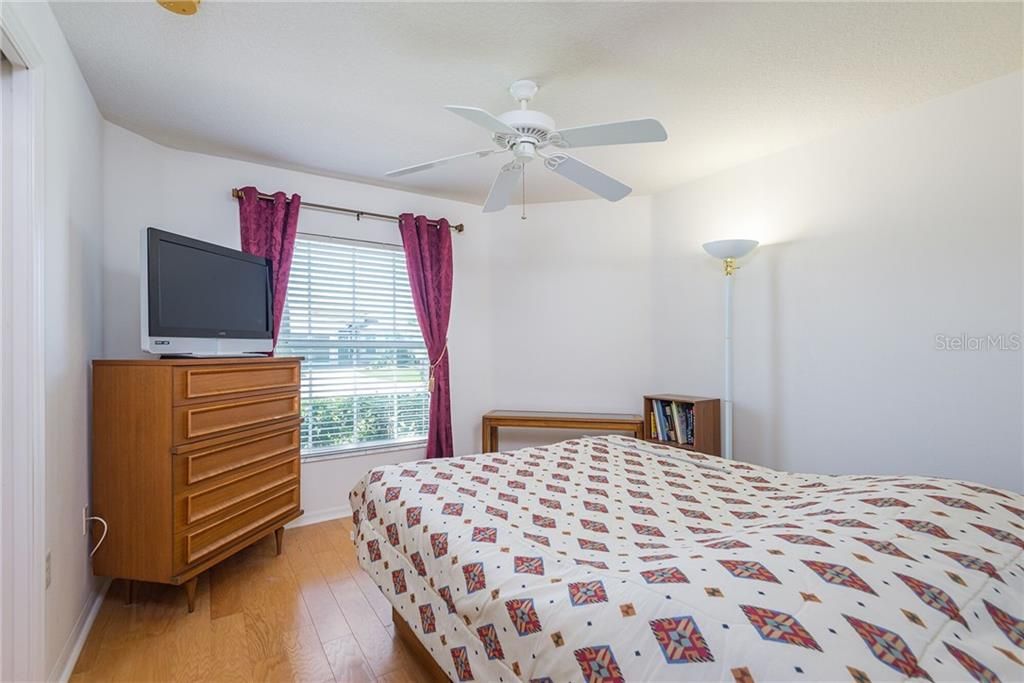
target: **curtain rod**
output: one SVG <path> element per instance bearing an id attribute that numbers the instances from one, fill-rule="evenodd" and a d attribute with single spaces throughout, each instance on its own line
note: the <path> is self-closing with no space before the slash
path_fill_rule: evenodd
<path id="1" fill-rule="evenodd" d="M 400 217 L 391 215 L 352 209 L 348 208 L 310 202 L 304 200 L 299 203 L 305 208 L 335 213 L 339 213 L 349 215 L 354 215 L 358 221 L 363 217 L 371 218 L 381 220 L 398 221 Z M 464 224 L 450 224 L 450 229 L 458 233 L 464 232 Z M 231 193 L 232 197 L 237 199 L 241 196 L 241 192 L 236 188 L 232 188 Z M 262 193 L 258 193 L 258 198 L 262 200 L 272 200 L 273 196 Z"/>

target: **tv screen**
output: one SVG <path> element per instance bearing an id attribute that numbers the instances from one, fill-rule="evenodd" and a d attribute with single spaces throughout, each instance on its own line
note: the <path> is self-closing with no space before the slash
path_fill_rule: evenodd
<path id="1" fill-rule="evenodd" d="M 270 339 L 272 335 L 272 306 L 270 265 L 268 260 L 235 250 L 156 229 L 148 228 L 148 294 L 149 332 L 150 336 L 235 339 Z"/>

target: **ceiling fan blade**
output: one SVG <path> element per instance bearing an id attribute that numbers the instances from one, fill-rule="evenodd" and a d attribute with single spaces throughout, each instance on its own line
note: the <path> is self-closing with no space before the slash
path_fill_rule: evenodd
<path id="1" fill-rule="evenodd" d="M 480 108 L 448 105 L 445 109 L 495 133 L 501 133 L 513 135 L 518 135 L 516 130 L 488 112 Z"/>
<path id="2" fill-rule="evenodd" d="M 485 157 L 495 152 L 503 150 L 489 149 L 485 149 L 451 156 L 427 162 L 390 171 L 384 174 L 389 177 L 395 177 L 413 173 L 425 170 L 460 159 L 472 157 Z"/>
<path id="3" fill-rule="evenodd" d="M 558 131 L 562 141 L 559 146 L 575 148 L 580 147 L 625 144 L 653 142 L 667 141 L 667 133 L 661 123 L 654 118 L 641 119 L 571 128 Z"/>
<path id="4" fill-rule="evenodd" d="M 493 183 L 491 189 L 483 207 L 483 212 L 493 212 L 502 210 L 507 206 L 522 174 L 522 164 L 514 161 L 503 166 Z"/>
<path id="5" fill-rule="evenodd" d="M 618 201 L 631 193 L 632 188 L 575 158 L 561 153 L 557 153 L 545 157 L 544 163 L 547 168 L 596 194 L 610 201 Z"/>

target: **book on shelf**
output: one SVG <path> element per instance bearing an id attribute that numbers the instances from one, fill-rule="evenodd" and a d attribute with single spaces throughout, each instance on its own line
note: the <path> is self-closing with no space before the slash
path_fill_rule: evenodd
<path id="1" fill-rule="evenodd" d="M 660 399 L 651 399 L 651 410 L 648 416 L 650 432 L 653 438 L 662 441 L 672 442 L 681 445 L 692 445 L 694 438 L 694 405 L 689 402 Z"/>
<path id="2" fill-rule="evenodd" d="M 665 440 L 665 429 L 663 423 L 663 414 L 660 407 L 660 401 L 654 400 L 652 403 L 652 413 L 656 426 L 654 434 L 658 440 Z"/>
<path id="3" fill-rule="evenodd" d="M 665 440 L 678 442 L 678 432 L 675 427 L 672 415 L 672 408 L 673 402 L 669 401 L 660 401 L 663 418 L 663 423 L 665 426 Z"/>
<path id="4" fill-rule="evenodd" d="M 685 416 L 681 416 L 680 405 L 676 402 L 669 402 L 671 415 L 676 437 L 675 441 L 681 444 L 686 433 L 684 428 L 685 424 Z"/>

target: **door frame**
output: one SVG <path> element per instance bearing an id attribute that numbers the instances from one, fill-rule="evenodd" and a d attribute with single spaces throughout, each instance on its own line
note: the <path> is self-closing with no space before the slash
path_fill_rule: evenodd
<path id="1" fill-rule="evenodd" d="M 45 678 L 45 573 L 46 555 L 45 530 L 45 380 L 43 360 L 43 321 L 44 131 L 44 72 L 42 56 L 9 3 L 0 3 L 0 49 L 11 66 L 9 78 L 12 97 L 2 104 L 10 115 L 12 144 L 3 146 L 10 159 L 9 173 L 4 177 L 4 164 L 0 163 L 0 333 L 0 504 L 3 513 L 0 526 L 0 680 L 41 680 Z"/>

